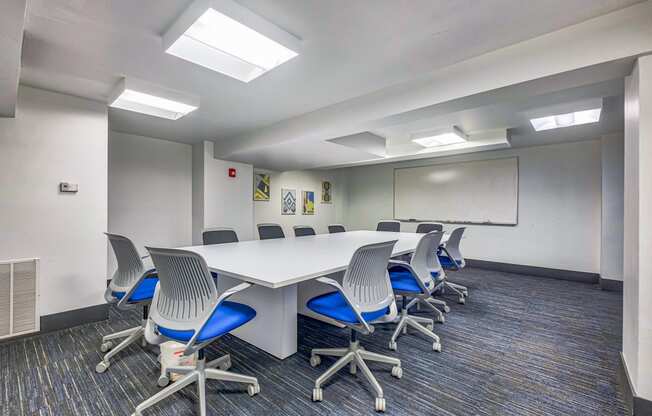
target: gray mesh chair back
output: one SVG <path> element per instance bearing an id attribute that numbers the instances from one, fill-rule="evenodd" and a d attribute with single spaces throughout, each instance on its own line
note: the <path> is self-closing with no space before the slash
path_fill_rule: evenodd
<path id="1" fill-rule="evenodd" d="M 115 255 L 118 267 L 113 276 L 109 287 L 112 291 L 121 292 L 127 292 L 143 275 L 146 271 L 141 258 L 136 248 L 131 240 L 123 236 L 115 234 L 105 233 L 111 245 Z"/>
<path id="2" fill-rule="evenodd" d="M 281 238 L 285 238 L 283 230 L 281 226 L 277 224 L 258 224 L 257 226 L 260 240 L 275 239 Z"/>
<path id="3" fill-rule="evenodd" d="M 317 235 L 316 234 L 313 228 L 309 226 L 298 225 L 293 227 L 294 233 L 296 237 L 311 236 Z"/>
<path id="4" fill-rule="evenodd" d="M 443 225 L 441 224 L 424 222 L 426 223 L 419 223 L 416 230 L 416 233 L 428 233 L 434 231 L 443 231 Z"/>
<path id="5" fill-rule="evenodd" d="M 355 303 L 355 307 L 361 312 L 367 312 L 376 311 L 390 305 L 394 302 L 394 296 L 387 269 L 388 263 L 397 240 L 387 242 L 377 243 L 363 246 L 357 249 L 352 258 L 342 280 L 342 289 L 347 298 Z"/>
<path id="6" fill-rule="evenodd" d="M 445 250 L 461 268 L 465 266 L 465 261 L 460 249 L 461 240 L 466 227 L 458 227 L 453 230 L 450 235 L 445 245 Z"/>
<path id="7" fill-rule="evenodd" d="M 432 231 L 424 235 L 420 240 L 410 260 L 410 265 L 421 281 L 427 288 L 431 288 L 434 283 L 432 273 L 443 274 L 443 269 L 439 261 L 437 254 L 437 250 L 444 234 L 442 231 Z"/>
<path id="8" fill-rule="evenodd" d="M 376 231 L 396 232 L 400 232 L 400 223 L 399 221 L 391 220 L 383 220 L 383 221 L 378 222 Z"/>
<path id="9" fill-rule="evenodd" d="M 203 244 L 208 245 L 230 243 L 239 241 L 236 233 L 233 229 L 227 228 L 216 228 L 218 229 L 205 230 L 202 234 Z"/>
<path id="10" fill-rule="evenodd" d="M 344 226 L 340 224 L 332 224 L 334 225 L 329 225 L 328 228 L 329 233 L 337 233 L 346 232 L 346 230 Z"/>
<path id="11" fill-rule="evenodd" d="M 205 260 L 198 254 L 184 250 L 147 247 L 151 255 L 159 277 L 159 285 L 153 301 L 150 317 L 157 325 L 176 330 L 196 330 L 200 325 L 212 312 L 218 300 L 218 292 Z"/>

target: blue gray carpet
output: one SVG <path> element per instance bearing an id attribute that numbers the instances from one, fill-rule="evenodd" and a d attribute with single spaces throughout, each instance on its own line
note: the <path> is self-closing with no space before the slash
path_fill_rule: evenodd
<path id="1" fill-rule="evenodd" d="M 414 333 L 400 337 L 395 354 L 386 348 L 393 326 L 381 327 L 371 336 L 362 337 L 361 341 L 368 350 L 397 356 L 403 360 L 404 375 L 401 380 L 392 379 L 389 366 L 370 365 L 385 390 L 388 415 L 625 415 L 624 401 L 616 387 L 616 372 L 621 341 L 622 294 L 602 291 L 595 285 L 470 269 L 450 274 L 451 280 L 469 287 L 471 295 L 466 305 L 457 305 L 452 297 L 446 323 L 434 326 L 442 340 L 443 353 L 431 352 L 431 343 Z M 137 325 L 138 313 L 123 313 L 113 310 L 108 321 L 0 344 L 0 416 L 38 415 L 77 416 L 130 415 L 137 404 L 159 390 L 155 385 L 158 373 L 155 355 L 135 346 L 117 358 L 105 374 L 96 374 L 93 369 L 100 359 L 99 340 L 102 335 Z M 227 353 L 232 355 L 233 371 L 258 376 L 262 390 L 260 395 L 250 399 L 243 386 L 210 381 L 207 390 L 209 415 L 373 415 L 373 393 L 360 374 L 354 377 L 344 370 L 324 387 L 324 402 L 314 404 L 309 398 L 314 381 L 333 361 L 325 357 L 321 366 L 313 370 L 307 361 L 312 347 L 346 346 L 346 332 L 308 318 L 299 318 L 299 352 L 282 362 L 232 336 L 225 337 L 208 350 L 208 359 Z M 196 391 L 190 387 L 145 414 L 150 415 L 194 415 L 196 410 Z"/>

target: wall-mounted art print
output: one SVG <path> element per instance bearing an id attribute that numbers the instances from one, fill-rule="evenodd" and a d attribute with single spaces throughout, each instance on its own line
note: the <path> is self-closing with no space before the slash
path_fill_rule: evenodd
<path id="1" fill-rule="evenodd" d="M 254 173 L 254 201 L 270 201 L 270 175 L 266 173 Z"/>
<path id="2" fill-rule="evenodd" d="M 303 191 L 303 215 L 314 215 L 315 211 L 315 203 L 314 192 L 312 191 Z"/>
<path id="3" fill-rule="evenodd" d="M 292 189 L 281 189 L 281 215 L 296 215 L 296 207 L 297 203 L 296 198 L 296 190 Z"/>
<path id="4" fill-rule="evenodd" d="M 331 182 L 327 181 L 323 181 L 322 184 L 322 197 L 321 202 L 329 204 L 332 203 L 332 186 Z"/>

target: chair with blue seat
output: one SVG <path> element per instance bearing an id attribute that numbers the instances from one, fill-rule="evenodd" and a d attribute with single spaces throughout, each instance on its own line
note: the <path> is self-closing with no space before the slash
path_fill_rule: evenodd
<path id="1" fill-rule="evenodd" d="M 347 232 L 344 226 L 345 225 L 337 224 L 332 224 L 328 226 L 328 230 L 330 234 Z"/>
<path id="2" fill-rule="evenodd" d="M 464 227 L 458 227 L 452 231 L 447 241 L 441 245 L 438 251 L 439 262 L 446 270 L 460 270 L 464 268 L 466 263 L 460 249 L 461 240 L 466 228 Z M 467 287 L 453 283 L 445 279 L 440 286 L 453 292 L 458 296 L 458 302 L 464 304 L 466 298 L 469 296 Z"/>
<path id="3" fill-rule="evenodd" d="M 394 220 L 382 220 L 378 222 L 377 226 L 376 231 L 393 232 L 400 232 L 400 221 Z"/>
<path id="4" fill-rule="evenodd" d="M 316 235 L 315 231 L 312 227 L 303 225 L 297 225 L 293 227 L 295 237 L 312 236 Z"/>
<path id="5" fill-rule="evenodd" d="M 277 224 L 269 223 L 263 223 L 257 225 L 259 235 L 259 239 L 262 240 L 274 239 L 285 238 L 285 235 L 281 226 Z"/>
<path id="6" fill-rule="evenodd" d="M 231 243 L 239 241 L 237 234 L 232 228 L 216 228 L 204 230 L 202 234 L 203 245 L 209 245 Z"/>
<path id="7" fill-rule="evenodd" d="M 323 397 L 322 385 L 342 368 L 349 364 L 350 373 L 355 374 L 359 367 L 376 393 L 375 407 L 377 411 L 384 411 L 386 406 L 383 390 L 364 361 L 378 362 L 392 365 L 392 375 L 397 378 L 402 378 L 401 360 L 364 350 L 357 339 L 357 333 L 370 334 L 374 331 L 373 324 L 378 322 L 393 321 L 397 315 L 394 297 L 387 270 L 388 261 L 397 240 L 367 245 L 358 248 L 352 257 L 341 284 L 332 279 L 324 277 L 318 278 L 317 281 L 335 287 L 335 291 L 312 298 L 306 305 L 311 311 L 339 322 L 350 329 L 350 337 L 349 346 L 344 348 L 322 348 L 312 349 L 310 363 L 314 368 L 320 364 L 322 356 L 340 357 L 331 367 L 316 380 L 312 396 L 312 401 L 321 401 Z"/>
<path id="8" fill-rule="evenodd" d="M 443 231 L 443 225 L 438 223 L 428 222 L 422 222 L 418 224 L 416 229 L 416 233 L 428 233 L 432 231 Z"/>
<path id="9" fill-rule="evenodd" d="M 204 348 L 222 336 L 254 319 L 257 313 L 250 306 L 226 300 L 231 296 L 252 286 L 248 283 L 242 283 L 219 294 L 204 258 L 193 252 L 183 250 L 147 247 L 159 274 L 159 284 L 156 289 L 145 333 L 148 343 L 160 344 L 166 341 L 185 343 L 184 356 L 190 356 L 197 352 L 196 366 L 169 367 L 164 370 L 168 373 L 182 374 L 183 377 L 137 406 L 134 414 L 140 416 L 142 411 L 152 406 L 193 383 L 198 383 L 199 416 L 206 416 L 206 379 L 220 380 L 247 384 L 250 397 L 261 391 L 257 378 L 234 373 L 227 371 L 231 364 L 230 356 L 226 355 L 206 363 Z"/>
<path id="10" fill-rule="evenodd" d="M 128 310 L 138 306 L 143 306 L 143 319 L 142 324 L 136 327 L 111 334 L 103 337 L 100 349 L 105 354 L 102 360 L 96 367 L 96 372 L 103 373 L 109 368 L 112 358 L 132 344 L 140 341 L 142 346 L 146 345 L 144 338 L 144 327 L 148 314 L 148 306 L 151 301 L 158 278 L 155 270 L 146 268 L 142 260 L 149 256 L 141 257 L 131 240 L 121 235 L 105 233 L 113 249 L 117 263 L 117 268 L 105 292 L 104 296 L 107 303 L 116 305 L 120 310 Z M 118 345 L 114 347 L 114 341 L 124 338 Z"/>
<path id="11" fill-rule="evenodd" d="M 441 271 L 441 267 L 438 262 L 436 252 L 443 235 L 442 231 L 433 231 L 424 235 L 419 241 L 409 263 L 404 261 L 396 260 L 389 260 L 389 275 L 394 293 L 402 297 L 402 305 L 400 318 L 397 326 L 389 342 L 389 347 L 392 351 L 397 349 L 397 338 L 402 333 L 407 333 L 407 328 L 413 328 L 428 337 L 433 341 L 432 347 L 434 351 L 441 352 L 440 338 L 433 332 L 433 319 L 410 315 L 408 311 L 411 307 L 419 302 L 430 307 L 437 314 L 439 322 L 444 322 L 443 314 L 433 304 L 429 302 L 436 287 Z M 410 302 L 406 301 L 411 298 Z"/>

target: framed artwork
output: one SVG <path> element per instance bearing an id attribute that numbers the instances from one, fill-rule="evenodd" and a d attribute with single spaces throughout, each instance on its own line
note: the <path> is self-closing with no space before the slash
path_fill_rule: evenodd
<path id="1" fill-rule="evenodd" d="M 281 189 L 281 215 L 296 215 L 296 203 L 297 205 L 296 196 L 296 190 L 292 189 Z"/>
<path id="2" fill-rule="evenodd" d="M 328 181 L 323 181 L 322 184 L 322 197 L 321 202 L 329 204 L 332 203 L 332 184 Z"/>
<path id="3" fill-rule="evenodd" d="M 303 215 L 314 215 L 315 211 L 315 203 L 314 192 L 312 191 L 303 191 Z"/>
<path id="4" fill-rule="evenodd" d="M 266 173 L 254 173 L 254 201 L 270 201 L 270 175 Z"/>

